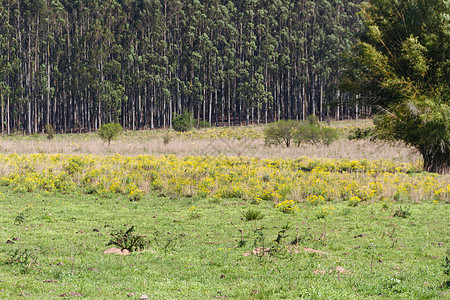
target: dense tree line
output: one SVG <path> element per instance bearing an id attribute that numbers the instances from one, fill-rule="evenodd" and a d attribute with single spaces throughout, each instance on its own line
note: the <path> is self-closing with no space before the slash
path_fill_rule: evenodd
<path id="1" fill-rule="evenodd" d="M 316 114 L 320 119 L 356 117 L 364 110 L 338 89 L 338 84 L 343 68 L 341 57 L 354 43 L 353 36 L 360 26 L 357 14 L 359 1 L 335 0 L 212 0 L 208 1 L 192 0 L 0 0 L 0 97 L 1 131 L 8 134 L 15 131 L 41 132 L 46 124 L 52 124 L 58 132 L 97 130 L 104 123 L 117 121 L 129 129 L 168 127 L 176 114 L 191 112 L 196 119 L 209 121 L 213 125 L 227 125 L 249 123 L 260 123 L 282 119 L 304 119 L 311 114 Z"/>

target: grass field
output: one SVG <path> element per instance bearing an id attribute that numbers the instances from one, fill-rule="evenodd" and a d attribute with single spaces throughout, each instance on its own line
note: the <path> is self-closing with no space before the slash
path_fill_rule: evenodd
<path id="1" fill-rule="evenodd" d="M 83 297 L 89 299 L 138 299 L 145 294 L 150 299 L 434 299 L 450 298 L 445 261 L 449 247 L 450 176 L 421 173 L 417 155 L 409 149 L 342 139 L 330 147 L 268 148 L 263 145 L 260 127 L 207 129 L 180 135 L 174 133 L 168 145 L 163 143 L 164 131 L 126 132 L 108 148 L 93 134 L 59 135 L 49 142 L 43 136 L 2 137 L 0 160 L 0 299 L 24 298 L 36 299 Z M 113 235 L 133 227 L 135 234 L 148 242 L 143 250 L 126 255 L 105 254 Z M 339 125 L 343 135 L 354 123 Z"/>

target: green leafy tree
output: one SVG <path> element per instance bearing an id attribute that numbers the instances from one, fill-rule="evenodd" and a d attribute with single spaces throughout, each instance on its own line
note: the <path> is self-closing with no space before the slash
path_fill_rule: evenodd
<path id="1" fill-rule="evenodd" d="M 355 49 L 352 59 L 353 65 L 344 84 L 349 90 L 359 93 L 363 100 L 379 110 L 375 119 L 377 137 L 392 141 L 400 141 L 418 150 L 423 158 L 425 171 L 443 173 L 450 173 L 450 28 L 449 24 L 450 6 L 447 0 L 368 0 L 361 5 L 361 13 L 365 28 Z"/>
<path id="2" fill-rule="evenodd" d="M 284 144 L 290 148 L 291 142 L 294 138 L 295 133 L 299 125 L 299 122 L 292 120 L 281 120 L 276 122 L 269 124 L 267 128 L 264 133 L 265 135 L 265 144 L 268 145 L 276 145 L 276 146 Z"/>
<path id="3" fill-rule="evenodd" d="M 107 124 L 103 124 L 100 128 L 98 132 L 99 135 L 102 140 L 108 142 L 108 147 L 110 144 L 111 140 L 114 140 L 123 130 L 122 126 L 120 124 L 116 123 L 109 123 Z"/>

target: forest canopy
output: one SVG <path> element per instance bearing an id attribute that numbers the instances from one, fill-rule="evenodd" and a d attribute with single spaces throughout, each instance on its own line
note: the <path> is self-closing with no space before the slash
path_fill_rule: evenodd
<path id="1" fill-rule="evenodd" d="M 0 0 L 0 104 L 1 131 L 8 134 L 18 131 L 28 133 L 42 132 L 46 124 L 51 124 L 57 132 L 85 131 L 98 130 L 103 123 L 118 122 L 126 129 L 169 127 L 176 115 L 188 112 L 196 119 L 205 120 L 214 125 L 226 125 L 267 122 L 283 119 L 304 119 L 314 113 L 321 119 L 355 117 L 366 112 L 367 108 L 353 103 L 349 94 L 341 93 L 337 86 L 344 68 L 340 54 L 347 52 L 354 43 L 354 34 L 361 27 L 357 14 L 359 1 L 325 0 L 247 0 L 243 1 L 153 0 Z"/>

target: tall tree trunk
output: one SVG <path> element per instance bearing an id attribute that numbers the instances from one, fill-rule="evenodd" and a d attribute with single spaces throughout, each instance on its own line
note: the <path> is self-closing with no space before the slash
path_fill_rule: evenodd
<path id="1" fill-rule="evenodd" d="M 443 174 L 450 174 L 450 147 L 448 144 L 444 145 L 435 144 L 419 147 L 419 150 L 422 155 L 424 162 L 424 170 L 428 172 L 433 172 Z"/>

